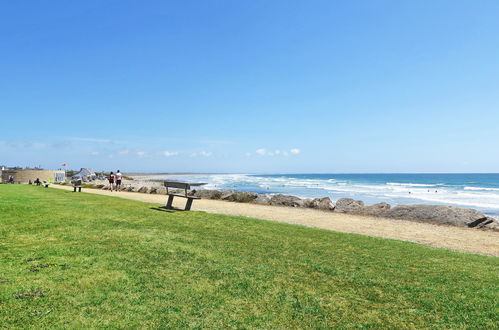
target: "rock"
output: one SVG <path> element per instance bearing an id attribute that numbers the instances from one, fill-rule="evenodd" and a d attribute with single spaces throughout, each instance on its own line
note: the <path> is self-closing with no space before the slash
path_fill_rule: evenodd
<path id="1" fill-rule="evenodd" d="M 126 187 L 126 191 L 130 192 L 134 192 L 135 191 L 135 187 L 133 186 L 128 186 L 130 187 Z"/>
<path id="2" fill-rule="evenodd" d="M 271 200 L 267 195 L 263 194 L 258 194 L 258 195 L 252 202 L 252 203 L 265 205 L 269 205 L 271 201 Z"/>
<path id="3" fill-rule="evenodd" d="M 149 191 L 149 194 L 157 194 L 157 190 L 159 190 L 155 187 L 151 187 Z"/>
<path id="4" fill-rule="evenodd" d="M 231 196 L 236 192 L 232 190 L 225 190 L 223 191 L 222 192 L 222 193 L 220 197 L 220 199 L 225 200 L 230 200 Z"/>
<path id="5" fill-rule="evenodd" d="M 155 193 L 165 195 L 166 193 L 166 188 L 164 187 L 159 187 L 158 189 L 157 187 L 157 192 Z"/>
<path id="6" fill-rule="evenodd" d="M 218 190 L 192 190 L 191 192 L 193 196 L 208 199 L 220 199 L 222 196 L 222 191 Z"/>
<path id="7" fill-rule="evenodd" d="M 304 206 L 306 207 L 324 210 L 333 210 L 335 207 L 333 203 L 329 197 L 326 197 L 322 198 L 316 198 L 312 200 L 308 199 L 304 201 Z"/>
<path id="8" fill-rule="evenodd" d="M 364 206 L 364 204 L 362 201 L 358 200 L 354 200 L 350 198 L 340 198 L 336 203 L 334 210 L 335 212 L 346 213 L 360 213 Z"/>
<path id="9" fill-rule="evenodd" d="M 307 208 L 313 208 L 313 205 L 314 199 L 308 198 L 306 198 L 302 200 L 302 205 L 303 203 L 302 207 Z"/>
<path id="10" fill-rule="evenodd" d="M 483 228 L 494 229 L 499 230 L 499 221 L 496 219 L 489 217 L 488 216 L 487 220 L 480 224 L 477 228 Z"/>
<path id="11" fill-rule="evenodd" d="M 273 205 L 278 205 L 294 207 L 302 207 L 304 204 L 303 200 L 295 196 L 286 195 L 280 194 L 275 194 L 270 200 L 270 204 Z"/>
<path id="12" fill-rule="evenodd" d="M 209 192 L 208 190 L 207 198 L 212 199 L 219 199 L 223 196 L 222 195 L 223 192 L 219 190 L 210 190 Z"/>
<path id="13" fill-rule="evenodd" d="M 413 205 L 399 205 L 389 210 L 383 214 L 384 217 L 414 220 L 429 221 L 444 224 L 457 225 L 455 226 L 478 227 L 483 223 L 488 221 L 490 218 L 479 212 L 473 209 L 459 208 L 459 207 L 440 205 L 428 205 L 417 204 Z"/>
<path id="14" fill-rule="evenodd" d="M 359 211 L 359 214 L 365 215 L 376 216 L 380 216 L 378 217 L 384 216 L 384 215 L 387 211 L 391 209 L 390 205 L 386 203 L 379 203 L 370 206 L 366 206 L 362 207 Z"/>
<path id="15" fill-rule="evenodd" d="M 139 191 L 137 192 L 142 193 L 148 193 L 149 189 L 148 187 L 143 186 L 137 190 Z"/>
<path id="16" fill-rule="evenodd" d="M 244 203 L 248 203 L 253 201 L 258 198 L 259 195 L 257 193 L 249 192 L 240 192 L 236 191 L 224 196 L 226 197 L 222 196 L 222 199 L 230 201 Z"/>

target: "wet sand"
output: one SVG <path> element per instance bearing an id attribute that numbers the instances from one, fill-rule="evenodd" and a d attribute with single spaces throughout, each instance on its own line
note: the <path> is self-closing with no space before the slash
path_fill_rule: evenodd
<path id="1" fill-rule="evenodd" d="M 202 199 L 194 201 L 192 209 L 205 212 L 243 216 L 325 229 L 341 232 L 359 234 L 408 241 L 441 248 L 495 256 L 499 256 L 499 232 L 490 230 L 482 230 L 418 222 L 338 213 L 309 209 L 262 205 Z M 84 192 L 117 197 L 153 203 L 165 204 L 167 199 L 165 195 L 148 194 L 132 192 L 111 192 L 107 190 L 91 189 L 83 189 Z M 182 198 L 175 198 L 174 207 L 183 209 L 186 200 Z M 56 185 L 50 187 L 72 191 L 72 187 Z"/>

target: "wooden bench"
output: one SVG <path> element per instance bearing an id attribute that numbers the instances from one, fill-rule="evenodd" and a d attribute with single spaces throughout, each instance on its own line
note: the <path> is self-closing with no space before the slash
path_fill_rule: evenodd
<path id="1" fill-rule="evenodd" d="M 172 209 L 172 205 L 174 197 L 179 197 L 186 198 L 187 200 L 186 205 L 184 211 L 189 211 L 190 210 L 192 205 L 192 201 L 196 199 L 200 199 L 199 197 L 189 196 L 187 192 L 191 188 L 191 184 L 187 183 L 180 182 L 174 181 L 164 181 L 164 185 L 166 188 L 166 195 L 169 195 L 168 200 L 165 208 Z M 175 193 L 171 193 L 169 192 L 169 188 L 185 189 L 185 193 L 183 194 Z"/>

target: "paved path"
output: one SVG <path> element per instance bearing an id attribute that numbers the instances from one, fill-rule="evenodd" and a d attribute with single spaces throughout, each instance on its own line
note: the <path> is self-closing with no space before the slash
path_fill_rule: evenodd
<path id="1" fill-rule="evenodd" d="M 226 214 L 243 216 L 333 230 L 340 232 L 353 233 L 420 243 L 425 245 L 475 253 L 499 256 L 499 232 L 490 230 L 483 230 L 432 224 L 402 220 L 398 220 L 365 216 L 349 215 L 311 209 L 283 207 L 230 202 L 215 200 L 207 200 L 203 199 L 194 201 L 192 209 L 212 213 Z M 147 194 L 131 192 L 111 192 L 106 190 L 90 189 L 83 189 L 84 192 L 117 197 L 153 203 L 166 204 L 166 195 Z M 175 198 L 174 207 L 183 208 L 185 199 Z M 53 185 L 51 187 L 68 190 L 72 190 L 72 187 Z"/>

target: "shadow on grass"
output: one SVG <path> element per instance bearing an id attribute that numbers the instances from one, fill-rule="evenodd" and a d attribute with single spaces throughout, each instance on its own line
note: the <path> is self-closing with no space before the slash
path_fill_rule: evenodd
<path id="1" fill-rule="evenodd" d="M 170 209 L 163 206 L 164 207 L 152 207 L 149 209 L 154 210 L 167 213 L 176 213 L 178 211 L 182 211 L 178 209 Z"/>

